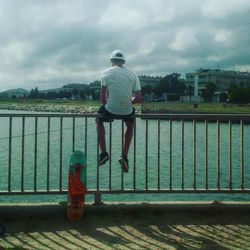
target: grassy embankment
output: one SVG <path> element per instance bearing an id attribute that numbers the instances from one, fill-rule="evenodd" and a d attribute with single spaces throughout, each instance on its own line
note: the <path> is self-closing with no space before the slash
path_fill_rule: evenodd
<path id="1" fill-rule="evenodd" d="M 234 104 L 211 103 L 200 103 L 199 102 L 198 107 L 194 107 L 194 103 L 174 102 L 168 102 L 154 103 L 150 102 L 152 103 L 143 103 L 142 106 L 142 111 L 145 112 L 173 112 L 184 113 L 188 112 L 197 113 L 250 113 L 250 106 L 246 105 L 245 106 Z"/>
<path id="2" fill-rule="evenodd" d="M 194 107 L 194 103 L 174 102 L 144 102 L 140 105 L 135 105 L 138 110 L 142 109 L 142 112 L 177 112 L 182 113 L 180 112 L 211 113 L 250 113 L 250 105 L 227 104 L 217 103 L 198 103 L 198 107 Z M 19 105 L 52 105 L 67 106 L 90 107 L 98 107 L 101 105 L 100 101 L 96 101 L 92 100 L 85 101 L 61 100 L 55 100 L 33 99 L 10 99 L 6 100 L 0 100 L 0 104 L 9 105 L 7 104 L 14 105 L 12 104 Z"/>

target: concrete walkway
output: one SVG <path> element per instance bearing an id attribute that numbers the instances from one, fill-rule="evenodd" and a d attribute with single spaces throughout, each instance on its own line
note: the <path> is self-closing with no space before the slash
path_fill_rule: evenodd
<path id="1" fill-rule="evenodd" d="M 6 226 L 6 234 L 0 240 L 0 249 L 74 249 L 193 249 L 250 249 L 250 204 L 213 204 L 209 203 L 197 204 L 174 204 L 110 204 L 99 206 L 86 205 L 86 212 L 84 217 L 81 221 L 74 223 L 68 222 L 65 216 L 66 204 L 19 204 L 18 206 L 5 204 L 1 204 L 0 209 L 0 223 Z"/>

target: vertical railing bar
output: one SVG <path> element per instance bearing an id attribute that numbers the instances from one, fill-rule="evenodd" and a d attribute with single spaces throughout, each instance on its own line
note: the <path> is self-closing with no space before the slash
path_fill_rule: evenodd
<path id="1" fill-rule="evenodd" d="M 72 131 L 72 152 L 76 151 L 75 150 L 75 116 L 73 116 L 72 123 L 73 123 L 72 126 L 73 126 Z"/>
<path id="2" fill-rule="evenodd" d="M 229 189 L 232 190 L 232 124 L 230 119 L 229 124 Z"/>
<path id="3" fill-rule="evenodd" d="M 208 122 L 209 121 L 205 120 L 205 187 L 207 191 L 208 189 Z"/>
<path id="4" fill-rule="evenodd" d="M 60 167 L 59 165 L 60 171 L 59 184 L 59 188 L 61 192 L 62 190 L 62 165 L 63 149 L 63 117 L 60 117 Z"/>
<path id="5" fill-rule="evenodd" d="M 181 181 L 182 191 L 184 188 L 184 120 L 182 120 L 181 125 L 182 123 L 181 134 Z"/>
<path id="6" fill-rule="evenodd" d="M 21 190 L 23 193 L 24 189 L 24 154 L 25 138 L 25 116 L 23 116 L 22 119 L 22 148 L 21 163 Z"/>
<path id="7" fill-rule="evenodd" d="M 196 120 L 193 120 L 193 185 L 195 191 L 197 187 L 196 184 Z"/>
<path id="8" fill-rule="evenodd" d="M 84 148 L 85 154 L 87 157 L 87 150 L 88 152 L 87 147 L 87 131 L 88 133 L 87 125 L 88 127 L 87 123 L 88 125 L 87 120 L 87 115 L 85 118 L 85 133 L 84 137 L 85 135 Z M 87 161 L 86 164 L 86 177 L 85 181 L 86 187 L 86 189 L 88 185 L 87 184 L 87 175 L 88 173 L 87 168 L 88 170 L 87 165 Z"/>
<path id="9" fill-rule="evenodd" d="M 146 149 L 145 156 L 146 162 L 145 166 L 146 170 L 145 182 L 146 180 L 145 187 L 147 191 L 148 189 L 148 120 L 146 120 L 146 126 L 145 135 L 146 139 L 145 137 L 145 142 L 146 146 L 145 144 Z"/>
<path id="10" fill-rule="evenodd" d="M 160 119 L 158 119 L 158 191 L 160 188 L 160 148 L 161 150 L 160 139 L 161 134 L 160 131 Z"/>
<path id="11" fill-rule="evenodd" d="M 99 159 L 99 152 L 100 154 L 99 149 L 99 136 L 97 133 L 97 163 L 96 178 L 96 186 L 98 191 L 99 189 L 99 167 L 98 163 Z"/>
<path id="12" fill-rule="evenodd" d="M 220 189 L 220 122 L 221 121 L 217 120 L 217 187 L 219 191 Z"/>
<path id="13" fill-rule="evenodd" d="M 121 146 L 122 144 L 121 151 L 121 156 L 123 156 L 124 144 L 124 122 L 125 121 L 121 120 Z M 121 188 L 123 191 L 124 187 L 124 174 L 122 168 L 121 169 Z"/>
<path id="14" fill-rule="evenodd" d="M 50 117 L 48 117 L 47 132 L 48 130 L 47 137 L 47 191 L 49 191 L 50 187 L 49 187 L 50 171 Z"/>
<path id="15" fill-rule="evenodd" d="M 8 190 L 10 193 L 11 189 L 11 176 L 12 170 L 11 172 L 12 164 L 12 160 L 11 162 L 12 156 L 12 116 L 10 116 L 9 119 L 9 152 L 8 167 Z"/>
<path id="16" fill-rule="evenodd" d="M 241 175 L 241 189 L 244 190 L 244 125 L 243 120 L 240 120 L 240 132 L 241 130 L 240 135 L 241 141 L 240 152 L 242 153 L 240 153 Z"/>
<path id="17" fill-rule="evenodd" d="M 38 118 L 36 115 L 35 120 L 35 133 L 34 137 L 35 135 L 34 140 L 34 191 L 37 191 L 37 134 L 38 130 L 37 132 L 38 128 Z"/>
<path id="18" fill-rule="evenodd" d="M 134 157 L 133 161 L 134 159 L 133 163 L 134 167 L 133 176 L 133 189 L 136 190 L 136 117 L 134 120 Z"/>
<path id="19" fill-rule="evenodd" d="M 109 159 L 110 157 L 109 162 L 109 189 L 111 192 L 112 186 L 112 122 L 110 122 L 109 125 Z"/>
<path id="20" fill-rule="evenodd" d="M 172 119 L 170 119 L 169 122 L 169 134 L 170 146 L 168 147 L 170 147 L 169 151 L 170 149 L 169 153 L 170 151 L 169 160 L 169 179 L 170 177 L 169 183 L 169 187 L 171 191 L 172 189 L 172 183 L 173 185 L 172 180 Z"/>

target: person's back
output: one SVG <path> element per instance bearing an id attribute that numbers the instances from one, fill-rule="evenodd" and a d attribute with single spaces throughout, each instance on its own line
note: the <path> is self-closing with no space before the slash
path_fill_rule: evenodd
<path id="1" fill-rule="evenodd" d="M 129 115 L 132 111 L 132 104 L 131 100 L 134 92 L 140 89 L 140 84 L 137 75 L 125 67 L 120 67 L 116 65 L 107 69 L 103 72 L 101 77 L 102 85 L 107 87 L 108 91 L 108 98 L 105 107 L 109 112 L 116 114 L 123 115 Z"/>
<path id="2" fill-rule="evenodd" d="M 112 66 L 104 71 L 101 76 L 101 93 L 100 98 L 103 105 L 99 108 L 98 112 L 101 116 L 96 118 L 97 131 L 101 153 L 99 156 L 98 163 L 99 166 L 104 165 L 109 159 L 109 155 L 106 150 L 105 133 L 105 128 L 103 124 L 105 122 L 111 122 L 115 119 L 122 119 L 125 123 L 127 128 L 125 134 L 125 141 L 122 150 L 122 154 L 119 158 L 119 162 L 124 172 L 128 172 L 129 168 L 127 154 L 128 156 L 129 147 L 133 136 L 134 122 L 134 113 L 135 111 L 132 104 L 139 103 L 141 102 L 141 90 L 139 78 L 136 74 L 124 67 L 125 59 L 123 54 L 120 50 L 116 50 L 111 53 L 110 61 L 111 59 Z"/>

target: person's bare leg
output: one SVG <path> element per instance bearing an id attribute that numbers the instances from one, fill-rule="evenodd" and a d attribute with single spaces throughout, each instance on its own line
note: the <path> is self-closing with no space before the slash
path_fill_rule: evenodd
<path id="1" fill-rule="evenodd" d="M 106 152 L 106 148 L 105 133 L 105 128 L 103 122 L 101 121 L 97 118 L 96 119 L 96 123 L 97 133 L 99 141 L 99 145 L 101 150 L 101 152 Z"/>
<path id="2" fill-rule="evenodd" d="M 133 135 L 134 123 L 132 122 L 125 122 L 127 127 L 125 134 L 125 141 L 123 151 L 123 156 L 127 157 L 129 149 Z"/>

